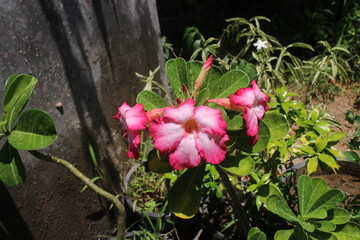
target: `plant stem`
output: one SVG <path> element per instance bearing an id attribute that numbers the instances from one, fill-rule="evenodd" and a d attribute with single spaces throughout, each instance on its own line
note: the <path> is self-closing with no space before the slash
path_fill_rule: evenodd
<path id="1" fill-rule="evenodd" d="M 230 181 L 228 176 L 220 166 L 216 165 L 215 166 L 230 196 L 234 210 L 235 215 L 246 237 L 251 227 L 242 205 L 239 197 L 233 185 Z"/>
<path id="2" fill-rule="evenodd" d="M 91 189 L 96 193 L 110 201 L 117 209 L 119 214 L 117 222 L 117 236 L 116 236 L 118 240 L 122 240 L 125 232 L 125 210 L 123 205 L 121 201 L 114 195 L 106 191 L 102 188 L 98 186 L 93 182 L 73 165 L 69 162 L 65 160 L 52 156 L 45 155 L 38 151 L 29 151 L 31 154 L 40 160 L 42 160 L 58 164 L 66 168 L 74 175 L 83 182 Z"/>

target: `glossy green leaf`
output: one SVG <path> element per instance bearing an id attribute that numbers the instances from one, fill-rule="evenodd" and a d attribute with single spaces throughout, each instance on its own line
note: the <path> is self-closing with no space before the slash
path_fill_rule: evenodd
<path id="1" fill-rule="evenodd" d="M 246 87 L 249 84 L 250 80 L 246 73 L 240 70 L 231 70 L 223 75 L 215 82 L 207 87 L 210 89 L 210 99 L 226 98 L 235 93 L 238 89 Z"/>
<path id="2" fill-rule="evenodd" d="M 141 92 L 140 92 L 137 97 L 136 100 L 137 103 L 141 103 L 144 107 L 145 110 L 148 111 L 155 109 L 162 108 L 169 106 L 167 102 L 161 96 L 156 93 L 152 91 L 145 90 Z"/>
<path id="3" fill-rule="evenodd" d="M 315 152 L 313 148 L 307 145 L 298 145 L 297 148 L 301 150 L 303 152 L 307 154 L 315 154 Z"/>
<path id="4" fill-rule="evenodd" d="M 341 132 L 335 132 L 337 133 L 333 133 L 328 139 L 329 142 L 336 142 L 340 140 L 344 137 L 346 136 L 346 134 Z"/>
<path id="5" fill-rule="evenodd" d="M 168 196 L 169 206 L 172 212 L 178 217 L 186 219 L 191 218 L 198 212 L 200 204 L 201 198 L 201 187 L 205 170 L 205 163 L 201 163 L 198 167 L 188 169 L 185 173 L 180 176 L 174 184 L 168 191 Z"/>
<path id="6" fill-rule="evenodd" d="M 337 189 L 331 189 L 319 197 L 317 201 L 311 206 L 307 212 L 309 213 L 316 210 L 321 209 L 328 210 L 334 207 L 340 203 L 344 198 L 345 197 L 344 194 L 341 190 Z"/>
<path id="7" fill-rule="evenodd" d="M 8 142 L 6 142 L 0 151 L 0 179 L 5 185 L 10 186 L 15 186 L 24 182 L 26 177 L 26 174 L 25 169 L 19 154 L 16 149 L 11 146 Z"/>
<path id="8" fill-rule="evenodd" d="M 354 151 L 344 151 L 343 153 L 345 156 L 346 160 L 356 162 L 360 162 L 360 158 L 359 154 L 358 154 Z"/>
<path id="9" fill-rule="evenodd" d="M 305 228 L 303 223 L 303 225 L 300 226 L 302 227 L 297 226 L 294 228 L 294 232 L 292 237 L 298 240 L 308 240 L 308 236 L 305 232 L 305 231 L 309 232 L 313 232 L 315 228 L 314 227 L 313 225 L 309 223 L 305 223 Z M 313 227 L 308 227 L 311 226 Z"/>
<path id="10" fill-rule="evenodd" d="M 337 225 L 344 224 L 348 222 L 351 216 L 350 215 L 348 211 L 343 208 L 337 207 L 334 208 L 328 211 L 328 215 L 326 219 L 327 220 Z"/>
<path id="11" fill-rule="evenodd" d="M 223 74 L 221 70 L 217 67 L 216 66 L 212 66 L 210 70 L 207 74 L 207 75 L 203 84 L 203 88 L 208 88 L 208 89 L 212 88 L 210 86 L 214 85 L 222 76 Z"/>
<path id="12" fill-rule="evenodd" d="M 328 215 L 326 210 L 322 209 L 317 209 L 319 210 L 316 210 L 312 212 L 308 213 L 304 215 L 301 216 L 305 219 L 323 219 L 327 217 L 327 215 Z"/>
<path id="13" fill-rule="evenodd" d="M 197 95 L 195 101 L 197 105 L 201 105 L 205 103 L 209 98 L 210 91 L 206 88 L 205 88 L 201 90 L 200 91 Z"/>
<path id="14" fill-rule="evenodd" d="M 304 215 L 307 209 L 308 204 L 311 196 L 312 194 L 313 187 L 311 178 L 307 176 L 303 175 L 299 177 L 297 189 L 298 191 L 298 200 L 300 212 L 301 215 Z"/>
<path id="15" fill-rule="evenodd" d="M 197 78 L 202 68 L 202 63 L 199 61 L 191 61 L 186 63 L 187 77 L 187 83 L 186 85 L 190 94 L 191 93 L 193 92 L 194 85 Z"/>
<path id="16" fill-rule="evenodd" d="M 7 80 L 5 87 L 3 99 L 3 109 L 6 114 L 6 118 L 7 124 L 8 129 L 11 129 L 13 124 L 23 108 L 30 97 L 38 81 L 37 79 L 29 75 L 23 74 L 21 75 L 11 75 Z"/>
<path id="17" fill-rule="evenodd" d="M 305 231 L 309 232 L 313 232 L 315 231 L 315 227 L 312 223 L 303 221 L 300 217 L 299 219 L 299 223 L 300 225 Z"/>
<path id="18" fill-rule="evenodd" d="M 294 229 L 290 229 L 286 230 L 279 230 L 275 233 L 274 238 L 276 240 L 288 240 L 292 239 L 291 237 L 294 232 Z"/>
<path id="19" fill-rule="evenodd" d="M 311 157 L 308 161 L 306 167 L 307 165 L 307 174 L 310 175 L 315 172 L 317 171 L 318 165 L 318 160 L 316 156 Z"/>
<path id="20" fill-rule="evenodd" d="M 282 199 L 275 195 L 272 195 L 268 197 L 266 201 L 266 208 L 273 213 L 276 214 L 286 220 L 291 222 L 296 223 L 299 221 L 288 205 L 286 201 Z"/>
<path id="21" fill-rule="evenodd" d="M 255 68 L 250 64 L 246 62 L 242 63 L 240 63 L 237 67 L 237 69 L 244 71 L 249 77 L 250 80 L 255 79 L 256 79 L 257 75 L 257 72 Z"/>
<path id="22" fill-rule="evenodd" d="M 233 139 L 230 139 L 230 142 L 234 140 L 236 141 L 235 146 L 246 152 L 252 153 L 256 153 L 260 152 L 265 149 L 268 143 L 269 143 L 270 135 L 270 131 L 267 125 L 261 120 L 260 119 L 259 126 L 258 141 L 254 144 L 250 144 L 250 137 L 245 134 L 245 129 L 240 131 L 238 135 Z"/>
<path id="23" fill-rule="evenodd" d="M 248 240 L 266 240 L 266 236 L 259 228 L 255 227 L 251 229 L 248 234 L 247 239 Z"/>
<path id="24" fill-rule="evenodd" d="M 315 226 L 317 230 L 325 232 L 330 232 L 335 230 L 336 229 L 336 225 L 334 223 L 324 220 L 318 220 L 316 221 L 311 221 Z"/>
<path id="25" fill-rule="evenodd" d="M 254 170 L 255 164 L 255 163 L 252 157 L 248 156 L 227 156 L 220 166 L 225 170 L 228 172 L 237 176 L 244 176 L 248 175 Z"/>
<path id="26" fill-rule="evenodd" d="M 266 208 L 266 202 L 267 198 L 273 195 L 275 195 L 277 196 L 284 201 L 286 200 L 283 197 L 282 193 L 277 186 L 276 186 L 272 184 L 265 184 L 267 185 L 262 185 L 258 190 L 257 194 L 259 198 L 259 202 L 260 200 L 265 206 Z"/>
<path id="27" fill-rule="evenodd" d="M 227 130 L 230 131 L 235 131 L 239 130 L 243 128 L 244 122 L 243 118 L 241 114 L 238 114 L 232 117 L 233 118 L 228 118 L 227 121 Z"/>
<path id="28" fill-rule="evenodd" d="M 280 139 L 284 137 L 288 134 L 289 130 L 289 127 L 285 117 L 282 114 L 274 112 L 268 112 L 262 120 L 265 122 L 268 127 L 270 131 L 270 140 L 268 141 L 272 142 Z"/>
<path id="29" fill-rule="evenodd" d="M 308 207 L 310 207 L 324 194 L 328 191 L 328 187 L 325 181 L 321 178 L 312 178 L 313 188 L 312 194 L 308 204 Z M 307 210 L 306 214 L 310 213 Z"/>
<path id="30" fill-rule="evenodd" d="M 316 141 L 315 144 L 315 146 L 316 152 L 320 153 L 322 151 L 327 147 L 328 143 L 328 139 L 325 137 L 319 136 Z"/>
<path id="31" fill-rule="evenodd" d="M 182 58 L 176 58 L 168 61 L 167 60 L 166 67 L 166 71 L 169 83 L 176 97 L 184 100 L 184 98 L 182 90 L 182 86 L 183 84 L 187 85 L 187 72 L 186 61 Z"/>
<path id="32" fill-rule="evenodd" d="M 356 223 L 352 222 L 346 223 L 348 224 L 338 226 L 336 230 L 332 233 L 337 239 L 338 240 L 360 240 L 360 225 Z"/>
<path id="33" fill-rule="evenodd" d="M 338 169 L 340 167 L 337 163 L 337 160 L 333 157 L 327 154 L 319 154 L 318 159 L 319 157 L 319 160 L 323 162 L 330 167 L 334 169 Z"/>
<path id="34" fill-rule="evenodd" d="M 35 109 L 31 109 L 22 113 L 19 117 L 19 119 L 15 129 L 9 134 L 8 140 L 11 145 L 17 149 L 22 150 L 35 150 L 43 148 L 51 144 L 55 141 L 57 136 L 54 122 L 50 115 L 42 110 Z"/>

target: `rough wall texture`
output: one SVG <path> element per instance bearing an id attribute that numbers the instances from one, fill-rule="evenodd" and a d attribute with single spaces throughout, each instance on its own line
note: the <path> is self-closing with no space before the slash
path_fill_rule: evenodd
<path id="1" fill-rule="evenodd" d="M 55 121 L 59 139 L 51 146 L 42 151 L 69 160 L 90 177 L 94 177 L 88 150 L 88 143 L 94 147 L 98 159 L 111 176 L 116 179 L 123 168 L 123 163 L 127 160 L 118 125 L 112 116 L 116 114 L 117 106 L 126 101 L 130 104 L 134 103 L 135 98 L 142 85 L 135 76 L 135 72 L 145 74 L 163 63 L 160 35 L 155 0 L 0 0 L 0 97 L 2 97 L 5 81 L 10 74 L 25 73 L 33 75 L 40 80 L 26 108 L 40 108 L 50 113 Z M 52 239 L 94 239 L 101 234 L 110 235 L 114 233 L 114 225 L 106 203 L 89 190 L 79 193 L 83 185 L 65 169 L 50 163 L 40 162 L 24 151 L 22 155 L 27 171 L 27 179 L 25 184 L 7 189 L 0 184 L 0 239 Z M 59 110 L 54 105 L 60 101 L 63 107 Z"/>

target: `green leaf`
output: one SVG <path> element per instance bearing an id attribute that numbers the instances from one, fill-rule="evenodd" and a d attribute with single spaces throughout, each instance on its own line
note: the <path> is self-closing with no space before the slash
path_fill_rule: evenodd
<path id="1" fill-rule="evenodd" d="M 272 142 L 280 139 L 284 137 L 288 134 L 289 130 L 289 127 L 285 117 L 282 114 L 274 112 L 268 112 L 262 120 L 265 122 L 268 127 L 270 131 L 270 138 L 269 142 Z"/>
<path id="2" fill-rule="evenodd" d="M 244 176 L 248 175 L 254 170 L 255 164 L 255 163 L 252 157 L 248 156 L 227 156 L 220 166 L 225 170 L 228 172 L 237 176 Z"/>
<path id="3" fill-rule="evenodd" d="M 323 220 L 319 220 L 317 221 L 311 221 L 312 224 L 314 224 L 317 230 L 325 232 L 330 232 L 335 230 L 336 229 L 336 225 L 334 223 L 327 221 Z"/>
<path id="4" fill-rule="evenodd" d="M 197 95 L 195 101 L 197 105 L 201 105 L 205 103 L 205 101 L 209 99 L 209 95 L 210 93 L 208 89 L 207 88 L 203 88 Z"/>
<path id="5" fill-rule="evenodd" d="M 337 163 L 337 160 L 333 157 L 327 154 L 319 154 L 319 160 L 323 162 L 330 167 L 334 169 L 338 169 L 340 167 Z"/>
<path id="6" fill-rule="evenodd" d="M 326 219 L 334 224 L 338 225 L 347 223 L 351 217 L 348 211 L 343 208 L 337 207 L 334 208 L 328 211 L 328 215 Z"/>
<path id="7" fill-rule="evenodd" d="M 316 151 L 317 152 L 319 153 L 325 149 L 328 144 L 328 139 L 325 137 L 319 136 L 316 141 L 315 143 L 315 147 Z"/>
<path id="8" fill-rule="evenodd" d="M 345 197 L 343 192 L 341 190 L 337 189 L 331 189 L 319 197 L 317 201 L 311 206 L 307 212 L 308 213 L 320 209 L 328 210 L 334 207 L 341 202 L 344 198 Z"/>
<path id="9" fill-rule="evenodd" d="M 294 229 L 289 229 L 287 230 L 279 230 L 275 233 L 274 238 L 276 240 L 285 240 L 294 239 L 290 237 L 293 235 L 294 231 Z"/>
<path id="10" fill-rule="evenodd" d="M 303 229 L 307 232 L 314 232 L 315 228 L 315 227 L 312 223 L 303 221 L 304 220 L 299 219 L 299 223 L 301 227 L 299 227 Z M 298 238 L 296 239 L 304 239 L 302 238 L 296 237 Z"/>
<path id="11" fill-rule="evenodd" d="M 266 201 L 266 208 L 270 211 L 288 221 L 295 223 L 299 222 L 298 221 L 297 217 L 295 215 L 289 207 L 284 199 L 282 199 L 275 195 L 272 195 L 268 197 Z"/>
<path id="12" fill-rule="evenodd" d="M 315 152 L 313 148 L 307 145 L 298 145 L 297 148 L 301 150 L 303 152 L 307 154 L 315 154 Z"/>
<path id="13" fill-rule="evenodd" d="M 303 219 L 323 219 L 327 217 L 327 211 L 323 209 L 318 209 L 318 210 L 308 213 L 302 216 Z"/>
<path id="14" fill-rule="evenodd" d="M 315 172 L 317 171 L 318 165 L 318 160 L 316 156 L 312 156 L 314 157 L 311 157 L 307 163 L 307 174 L 310 175 Z"/>
<path id="15" fill-rule="evenodd" d="M 238 132 L 240 133 L 234 137 L 236 138 L 230 139 L 230 142 L 235 140 L 236 141 L 235 146 L 241 149 L 246 152 L 251 153 L 256 153 L 260 152 L 265 149 L 268 143 L 269 143 L 270 135 L 270 131 L 266 123 L 261 120 L 260 119 L 259 126 L 258 140 L 254 145 L 249 143 L 251 139 L 250 137 L 245 134 L 245 129 Z"/>
<path id="16" fill-rule="evenodd" d="M 294 47 L 306 48 L 312 51 L 314 51 L 313 47 L 310 45 L 305 43 L 299 42 L 294 42 L 296 43 L 292 43 L 286 47 L 289 47 L 287 48 Z"/>
<path id="17" fill-rule="evenodd" d="M 26 172 L 23 164 L 19 154 L 16 149 L 11 146 L 8 142 L 6 142 L 0 151 L 0 180 L 5 184 L 8 186 L 15 186 L 20 184 L 24 182 L 26 177 Z"/>
<path id="18" fill-rule="evenodd" d="M 313 187 L 311 178 L 307 176 L 303 175 L 299 177 L 298 184 L 298 200 L 300 212 L 301 215 L 305 215 L 307 208 L 312 192 L 313 189 L 311 188 Z"/>
<path id="19" fill-rule="evenodd" d="M 42 110 L 35 109 L 31 109 L 22 113 L 19 117 L 19 119 L 15 129 L 9 134 L 8 140 L 11 145 L 17 149 L 22 150 L 35 150 L 43 148 L 51 144 L 55 141 L 57 136 L 54 122 L 50 115 Z"/>
<path id="20" fill-rule="evenodd" d="M 3 99 L 3 109 L 6 114 L 6 119 L 9 131 L 10 130 L 17 117 L 29 99 L 38 81 L 37 79 L 29 75 L 21 74 L 23 75 L 11 75 L 7 80 L 5 87 Z"/>
<path id="21" fill-rule="evenodd" d="M 248 234 L 247 239 L 248 240 L 266 240 L 266 236 L 259 228 L 255 227 L 251 229 Z"/>
<path id="22" fill-rule="evenodd" d="M 194 85 L 197 78 L 202 68 L 202 63 L 199 61 L 191 61 L 186 63 L 187 73 L 187 83 L 186 85 L 190 94 L 191 93 L 193 92 Z"/>
<path id="23" fill-rule="evenodd" d="M 304 230 L 306 230 L 308 232 L 313 232 L 315 228 L 314 227 L 312 224 L 303 222 L 304 223 L 300 226 L 302 227 L 297 226 L 294 228 L 294 232 L 292 237 L 293 237 L 298 240 L 308 240 L 308 237 Z M 301 222 L 300 223 L 301 225 Z"/>
<path id="24" fill-rule="evenodd" d="M 184 100 L 184 98 L 182 90 L 182 85 L 187 83 L 187 74 L 186 61 L 182 58 L 176 58 L 168 61 L 167 60 L 166 67 L 166 71 L 169 83 L 176 97 L 181 99 Z"/>
<path id="25" fill-rule="evenodd" d="M 232 117 L 233 118 L 228 118 L 227 121 L 227 130 L 230 131 L 235 131 L 239 130 L 243 128 L 243 124 L 244 124 L 243 118 L 241 114 L 238 114 Z"/>
<path id="26" fill-rule="evenodd" d="M 346 136 L 346 134 L 341 132 L 335 132 L 337 133 L 333 133 L 328 139 L 329 142 L 336 142 L 340 140 L 344 137 Z"/>
<path id="27" fill-rule="evenodd" d="M 203 88 L 211 88 L 208 86 L 212 86 L 215 83 L 221 78 L 223 74 L 221 70 L 217 67 L 213 65 L 207 74 L 205 80 L 203 84 Z"/>
<path id="28" fill-rule="evenodd" d="M 240 70 L 232 70 L 226 73 L 220 78 L 212 84 L 207 87 L 210 89 L 210 98 L 212 99 L 225 98 L 230 96 L 230 95 L 235 93 L 238 89 L 246 87 L 249 84 L 250 80 L 246 73 Z"/>
<path id="29" fill-rule="evenodd" d="M 324 194 L 328 191 L 328 187 L 325 181 L 321 178 L 312 178 L 313 188 L 311 197 L 309 201 L 308 206 L 310 207 Z M 308 210 L 306 214 L 310 213 L 308 212 Z"/>
<path id="30" fill-rule="evenodd" d="M 334 233 L 333 231 L 332 233 L 335 237 L 336 235 L 337 240 L 360 240 L 360 225 L 356 223 L 352 222 L 346 223 L 348 224 L 338 226 Z"/>
<path id="31" fill-rule="evenodd" d="M 201 198 L 201 187 L 205 170 L 205 164 L 204 162 L 197 167 L 188 169 L 185 173 L 180 176 L 174 184 L 168 191 L 168 196 L 169 206 L 172 212 L 178 217 L 186 219 L 191 218 L 198 212 L 200 204 Z"/>
<path id="32" fill-rule="evenodd" d="M 265 208 L 266 206 L 266 202 L 267 198 L 273 195 L 275 195 L 284 201 L 285 201 L 281 192 L 278 188 L 278 187 L 272 184 L 266 184 L 268 185 L 263 185 L 258 189 L 258 193 L 257 194 L 259 198 L 260 201 L 265 204 Z"/>
<path id="33" fill-rule="evenodd" d="M 169 106 L 167 102 L 159 95 L 153 91 L 145 90 L 141 92 L 140 92 L 137 97 L 136 100 L 137 103 L 141 103 L 144 107 L 145 110 L 148 111 L 155 109 L 162 108 Z"/>
<path id="34" fill-rule="evenodd" d="M 356 152 L 352 151 L 344 151 L 343 153 L 348 161 L 358 162 L 360 161 L 360 157 Z"/>

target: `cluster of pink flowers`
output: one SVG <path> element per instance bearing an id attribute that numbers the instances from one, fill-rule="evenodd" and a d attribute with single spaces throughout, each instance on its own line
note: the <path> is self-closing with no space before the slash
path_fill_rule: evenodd
<path id="1" fill-rule="evenodd" d="M 132 107 L 125 103 L 118 108 L 118 113 L 114 118 L 118 119 L 122 129 L 122 134 L 128 139 L 128 157 L 135 159 L 139 158 L 140 131 L 148 127 L 150 134 L 154 141 L 154 146 L 162 154 L 169 154 L 169 162 L 173 169 L 181 170 L 185 168 L 190 168 L 198 166 L 204 158 L 208 163 L 219 164 L 224 160 L 227 148 L 226 144 L 230 138 L 226 132 L 227 125 L 220 110 L 208 107 L 203 105 L 199 106 L 195 106 L 194 96 L 202 84 L 207 72 L 211 67 L 212 57 L 204 63 L 203 68 L 196 82 L 192 98 L 188 99 L 177 106 L 167 107 L 160 109 L 156 109 L 146 112 L 141 104 L 139 103 Z M 251 137 L 251 143 L 254 144 L 258 139 L 258 122 L 264 115 L 268 108 L 267 104 L 268 96 L 259 89 L 255 81 L 252 81 L 252 88 L 246 88 L 240 89 L 228 98 L 216 99 L 210 99 L 206 102 L 213 102 L 226 109 L 236 111 L 241 111 L 246 124 L 246 134 Z"/>

